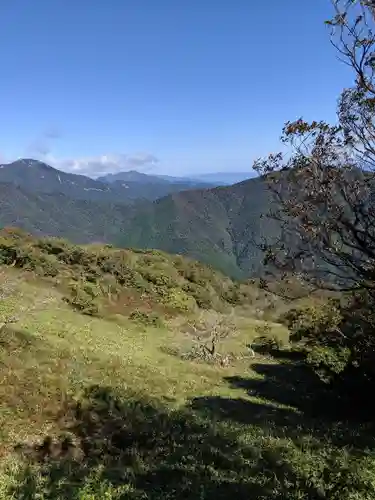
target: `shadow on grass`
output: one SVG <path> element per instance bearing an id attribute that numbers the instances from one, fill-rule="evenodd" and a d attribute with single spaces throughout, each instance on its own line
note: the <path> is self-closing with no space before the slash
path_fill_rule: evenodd
<path id="1" fill-rule="evenodd" d="M 272 358 L 282 360 L 299 361 L 305 359 L 306 355 L 303 351 L 298 350 L 284 349 L 276 348 L 265 345 L 258 345 L 248 344 L 247 347 L 251 349 L 256 353 L 261 355 L 268 356 Z"/>
<path id="2" fill-rule="evenodd" d="M 228 377 L 224 379 L 234 388 L 245 390 L 252 400 L 241 397 L 237 398 L 207 397 L 195 398 L 191 403 L 192 408 L 209 418 L 231 421 L 241 424 L 262 426 L 277 437 L 287 437 L 297 443 L 302 443 L 304 437 L 308 436 L 318 439 L 323 445 L 329 443 L 334 446 L 347 446 L 354 450 L 375 449 L 375 435 L 373 422 L 363 416 L 363 412 L 357 408 L 349 405 L 347 400 L 343 400 L 329 386 L 322 383 L 317 376 L 302 363 L 288 361 L 277 364 L 254 364 L 251 368 L 263 378 Z M 367 417 L 369 412 L 367 407 Z"/>
<path id="3" fill-rule="evenodd" d="M 41 445 L 30 448 L 21 448 L 29 464 L 17 479 L 17 486 L 9 493 L 19 500 L 33 500 L 39 498 L 54 500 L 65 498 L 69 500 L 86 498 L 82 492 L 89 491 L 92 496 L 86 495 L 91 499 L 107 498 L 114 499 L 228 499 L 235 495 L 239 499 L 289 499 L 294 498 L 319 499 L 319 491 L 302 475 L 298 476 L 283 455 L 283 451 L 276 446 L 270 447 L 255 439 L 252 447 L 240 444 L 235 434 L 206 420 L 199 418 L 187 410 L 170 412 L 153 404 L 123 400 L 106 388 L 95 387 L 88 392 L 83 400 L 72 405 L 72 422 L 65 437 L 56 441 L 48 436 Z M 104 485 L 123 488 L 111 496 L 106 497 L 100 488 Z M 89 490 L 85 489 L 96 473 L 96 486 Z"/>

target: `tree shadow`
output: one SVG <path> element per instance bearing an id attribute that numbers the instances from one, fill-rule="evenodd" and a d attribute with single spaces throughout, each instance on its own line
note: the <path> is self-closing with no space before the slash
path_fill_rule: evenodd
<path id="1" fill-rule="evenodd" d="M 249 396 L 265 399 L 276 404 L 280 404 L 292 407 L 303 413 L 306 417 L 317 418 L 326 422 L 341 421 L 346 421 L 354 423 L 362 423 L 373 420 L 369 408 L 359 404 L 353 404 L 353 392 L 345 393 L 338 388 L 337 384 L 324 384 L 317 374 L 304 362 L 285 360 L 278 363 L 261 363 L 253 364 L 252 368 L 261 378 L 228 377 L 225 379 L 233 388 L 245 389 Z"/>
<path id="2" fill-rule="evenodd" d="M 284 349 L 275 347 L 271 347 L 266 345 L 257 345 L 249 344 L 246 346 L 254 351 L 254 352 L 263 356 L 268 356 L 268 357 L 281 360 L 298 361 L 302 360 L 306 358 L 306 354 L 300 350 Z"/>
<path id="3" fill-rule="evenodd" d="M 314 499 L 319 497 L 313 486 L 302 477 L 298 477 L 291 466 L 282 456 L 282 451 L 274 447 L 240 444 L 235 434 L 195 415 L 189 410 L 171 411 L 150 403 L 122 399 L 107 388 L 93 387 L 86 395 L 84 399 L 71 405 L 71 422 L 66 429 L 67 434 L 57 439 L 47 436 L 41 446 L 19 446 L 17 451 L 22 452 L 28 464 L 18 478 L 17 485 L 10 493 L 13 497 L 21 500 L 43 498 L 52 500 L 84 498 L 79 493 L 92 475 L 96 472 L 98 484 L 109 484 L 114 487 L 127 485 L 126 491 L 115 499 L 145 498 L 162 499 L 226 499 L 234 495 L 240 499 L 290 499 L 290 484 L 296 484 L 304 493 L 303 498 Z"/>
<path id="4" fill-rule="evenodd" d="M 286 361 L 283 363 L 253 364 L 252 369 L 263 378 L 226 377 L 225 380 L 234 388 L 245 390 L 252 400 L 241 398 L 203 397 L 192 400 L 190 407 L 209 418 L 224 419 L 241 424 L 263 426 L 276 437 L 288 437 L 296 443 L 302 443 L 305 436 L 310 436 L 319 440 L 324 444 L 329 443 L 335 446 L 348 446 L 358 450 L 369 448 L 375 449 L 375 435 L 373 422 L 363 418 L 363 413 L 347 405 L 330 386 L 323 384 L 318 377 L 302 363 Z"/>
<path id="5" fill-rule="evenodd" d="M 289 362 L 285 361 L 275 364 L 273 363 L 258 363 L 252 365 L 252 370 L 263 377 L 261 378 L 227 377 L 226 380 L 232 387 L 245 390 L 250 396 L 259 397 L 275 403 L 290 406 L 302 412 L 311 416 L 315 416 L 329 418 L 333 417 L 332 412 L 334 408 L 332 404 L 332 394 L 328 387 L 321 382 L 316 374 L 303 363 L 293 362 Z"/>

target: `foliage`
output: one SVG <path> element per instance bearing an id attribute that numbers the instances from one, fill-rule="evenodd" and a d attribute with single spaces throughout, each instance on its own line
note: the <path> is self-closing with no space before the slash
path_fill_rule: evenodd
<path id="1" fill-rule="evenodd" d="M 186 312 L 193 311 L 195 307 L 196 303 L 193 297 L 192 297 L 187 294 L 182 290 L 174 288 L 162 293 L 161 302 L 167 307 L 175 310 L 181 312 Z"/>
<path id="2" fill-rule="evenodd" d="M 35 238 L 17 229 L 7 228 L 0 232 L 0 263 L 29 270 L 40 276 L 51 278 L 68 293 L 67 300 L 74 308 L 86 314 L 104 313 L 107 308 L 117 305 L 116 311 L 121 313 L 121 305 L 124 295 L 132 297 L 137 301 L 147 301 L 150 305 L 154 304 L 168 313 L 186 313 L 201 309 L 211 309 L 220 310 L 233 304 L 245 304 L 254 293 L 255 287 L 250 284 L 237 285 L 237 283 L 210 268 L 179 256 L 169 255 L 161 251 L 121 250 L 105 245 L 92 245 L 80 246 L 72 244 L 60 238 Z M 234 301 L 232 295 L 224 292 L 231 289 L 241 290 L 241 296 Z M 123 313 L 128 314 L 125 305 Z"/>
<path id="3" fill-rule="evenodd" d="M 299 341 L 307 338 L 311 341 L 317 343 L 322 342 L 327 335 L 337 333 L 342 320 L 340 305 L 334 300 L 327 300 L 329 301 L 310 304 L 297 308 L 293 308 L 286 312 L 280 319 L 283 322 L 288 326 L 290 333 L 290 337 L 292 341 Z"/>
<path id="4" fill-rule="evenodd" d="M 374 359 L 375 347 L 374 327 L 375 321 L 373 302 L 372 296 L 365 292 L 357 292 L 346 297 L 342 297 L 340 301 L 336 299 L 320 304 L 315 304 L 293 309 L 283 316 L 283 320 L 289 328 L 291 340 L 304 349 L 307 355 L 306 360 L 325 382 L 330 382 L 346 393 L 346 397 L 354 397 L 364 403 L 366 392 L 375 381 Z"/>
<path id="5" fill-rule="evenodd" d="M 356 404 L 350 405 L 346 413 L 334 412 L 338 406 L 336 396 L 303 366 L 294 360 L 251 358 L 231 359 L 229 366 L 220 366 L 219 362 L 197 363 L 166 354 L 160 349 L 176 346 L 181 353 L 194 337 L 185 335 L 178 328 L 144 329 L 141 335 L 137 324 L 98 317 L 87 318 L 73 312 L 58 299 L 62 296 L 50 280 L 39 279 L 21 270 L 3 267 L 2 275 L 12 281 L 13 292 L 1 301 L 3 318 L 17 317 L 18 321 L 0 332 L 0 359 L 1 439 L 0 498 L 53 500 L 98 499 L 110 494 L 116 500 L 146 498 L 161 499 L 188 498 L 223 499 L 235 495 L 240 499 L 294 500 L 325 498 L 331 500 L 370 500 L 374 498 L 374 423 L 351 418 Z M 218 344 L 218 353 L 242 352 L 256 322 L 236 316 L 236 321 L 248 321 L 247 327 L 231 334 Z"/>
<path id="6" fill-rule="evenodd" d="M 145 326 L 151 326 L 159 328 L 163 326 L 163 322 L 162 319 L 158 313 L 154 311 L 147 313 L 143 311 L 139 310 L 135 310 L 129 315 L 129 319 Z"/>
<path id="7" fill-rule="evenodd" d="M 270 354 L 280 350 L 283 346 L 283 342 L 277 336 L 273 335 L 262 335 L 255 338 L 251 345 L 252 349 L 257 352 L 261 352 L 262 354 L 266 354 L 266 353 Z"/>
<path id="8" fill-rule="evenodd" d="M 349 365 L 351 354 L 350 349 L 346 347 L 332 348 L 334 347 L 320 346 L 318 345 L 308 351 L 307 361 L 319 375 L 323 380 L 329 382 L 333 376 L 342 374 Z"/>
<path id="9" fill-rule="evenodd" d="M 76 309 L 84 314 L 90 315 L 94 315 L 99 312 L 99 308 L 96 300 L 98 295 L 98 289 L 91 284 L 87 282 L 80 282 L 74 283 L 70 286 L 70 296 L 65 298 L 66 302 L 73 306 Z"/>
<path id="10" fill-rule="evenodd" d="M 282 135 L 282 142 L 287 145 L 288 155 L 278 153 L 257 161 L 255 167 L 267 182 L 273 202 L 267 217 L 280 225 L 278 237 L 259 242 L 269 273 L 287 279 L 292 274 L 305 285 L 308 293 L 315 290 L 328 290 L 344 294 L 341 299 L 291 312 L 286 316 L 295 341 L 304 341 L 308 351 L 307 362 L 353 400 L 366 402 L 366 391 L 372 391 L 375 384 L 374 314 L 375 294 L 375 181 L 374 177 L 375 159 L 375 74 L 374 70 L 375 32 L 375 13 L 372 2 L 359 1 L 334 0 L 335 16 L 327 23 L 331 30 L 331 39 L 340 56 L 352 69 L 354 76 L 352 88 L 344 89 L 338 102 L 337 123 L 332 125 L 322 121 L 307 122 L 301 119 L 286 123 Z"/>

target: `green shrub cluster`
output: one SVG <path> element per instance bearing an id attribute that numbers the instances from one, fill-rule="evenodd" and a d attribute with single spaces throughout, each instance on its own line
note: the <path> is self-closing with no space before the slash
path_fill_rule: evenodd
<path id="1" fill-rule="evenodd" d="M 60 284 L 69 290 L 67 301 L 76 309 L 87 314 L 97 314 L 107 300 L 111 302 L 119 299 L 124 291 L 163 306 L 167 311 L 190 312 L 199 309 L 211 309 L 222 311 L 224 306 L 249 303 L 254 292 L 254 286 L 237 283 L 208 267 L 181 256 L 172 256 L 160 251 L 141 251 L 125 249 L 115 249 L 108 245 L 97 244 L 82 246 L 72 244 L 60 238 L 35 238 L 17 229 L 7 228 L 0 231 L 0 264 L 13 266 L 34 272 L 40 276 L 53 278 Z M 70 281 L 76 283 L 72 287 Z"/>
<path id="2" fill-rule="evenodd" d="M 363 291 L 348 296 L 342 295 L 340 299 L 330 299 L 323 303 L 316 303 L 289 311 L 282 319 L 290 329 L 290 338 L 292 342 L 302 347 L 306 354 L 306 362 L 320 377 L 324 381 L 340 389 L 346 398 L 367 398 L 366 394 L 375 387 L 375 337 L 373 333 L 375 325 L 375 305 L 367 292 Z"/>
<path id="3" fill-rule="evenodd" d="M 88 282 L 79 282 L 73 283 L 70 287 L 70 295 L 65 298 L 66 302 L 68 302 L 73 307 L 84 314 L 91 315 L 97 315 L 99 312 L 99 306 L 97 302 L 100 292 L 98 288 L 94 285 Z"/>
<path id="4" fill-rule="evenodd" d="M 162 319 L 158 313 L 154 311 L 147 312 L 136 309 L 129 315 L 129 319 L 138 323 L 145 326 L 159 327 L 163 327 L 163 323 Z"/>

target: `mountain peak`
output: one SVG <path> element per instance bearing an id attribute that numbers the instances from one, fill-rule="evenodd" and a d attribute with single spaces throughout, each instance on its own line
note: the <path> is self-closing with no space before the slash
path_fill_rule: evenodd
<path id="1" fill-rule="evenodd" d="M 30 158 L 20 158 L 8 164 L 4 164 L 0 166 L 4 167 L 8 167 L 17 168 L 17 167 L 21 169 L 25 167 L 32 168 L 39 168 L 51 170 L 57 170 L 55 169 L 49 165 L 39 160 L 34 159 Z"/>
<path id="2" fill-rule="evenodd" d="M 136 170 L 130 170 L 126 171 L 107 174 L 106 176 L 100 177 L 96 180 L 103 182 L 107 182 L 112 183 L 118 181 L 132 182 L 130 181 L 138 182 L 150 182 L 153 177 L 143 173 L 139 172 Z"/>

